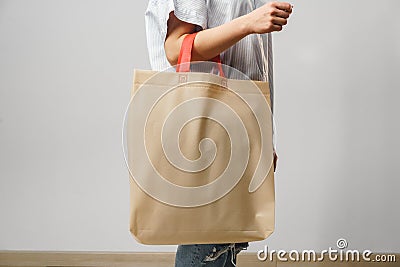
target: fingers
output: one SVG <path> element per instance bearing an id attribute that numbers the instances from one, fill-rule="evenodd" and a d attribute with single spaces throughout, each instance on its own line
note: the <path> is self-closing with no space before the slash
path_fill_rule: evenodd
<path id="1" fill-rule="evenodd" d="M 288 20 L 287 20 L 292 12 L 292 5 L 288 3 L 282 2 L 272 2 L 271 5 L 272 9 L 271 13 L 272 17 L 271 21 L 273 24 L 273 31 L 281 31 L 284 25 L 288 24 Z"/>
<path id="2" fill-rule="evenodd" d="M 271 27 L 272 31 L 276 31 L 277 32 L 282 30 L 284 28 L 280 25 L 273 24 Z"/>
<path id="3" fill-rule="evenodd" d="M 275 17 L 272 19 L 272 23 L 275 25 L 282 26 L 287 24 L 287 19 L 279 17 Z"/>
<path id="4" fill-rule="evenodd" d="M 275 31 L 281 31 L 283 26 L 287 25 L 289 16 L 292 12 L 292 7 L 289 3 L 281 2 L 270 2 L 266 4 L 250 13 L 249 12 L 249 17 L 254 23 L 250 24 L 254 26 L 251 31 L 254 33 L 269 33 Z"/>
<path id="5" fill-rule="evenodd" d="M 288 12 L 289 14 L 292 13 L 292 5 L 286 2 L 273 2 L 272 5 L 274 7 L 281 10 Z"/>
<path id="6" fill-rule="evenodd" d="M 285 19 L 289 18 L 290 14 L 289 12 L 278 9 L 274 9 L 271 13 L 271 15 L 278 17 L 285 18 Z"/>

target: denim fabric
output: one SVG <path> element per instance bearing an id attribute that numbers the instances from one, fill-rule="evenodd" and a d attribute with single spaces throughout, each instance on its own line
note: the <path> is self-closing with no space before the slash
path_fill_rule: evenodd
<path id="1" fill-rule="evenodd" d="M 248 243 L 222 244 L 205 244 L 183 245 L 179 245 L 176 253 L 175 262 L 175 267 L 231 267 L 236 266 L 236 255 L 242 250 L 248 248 Z"/>

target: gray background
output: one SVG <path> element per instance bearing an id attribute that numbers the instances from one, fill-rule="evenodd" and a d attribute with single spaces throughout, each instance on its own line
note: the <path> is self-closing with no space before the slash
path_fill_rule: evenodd
<path id="1" fill-rule="evenodd" d="M 21 250 L 128 251 L 174 251 L 176 246 L 145 246 L 135 243 L 129 232 L 129 180 L 121 148 L 121 128 L 124 111 L 128 102 L 134 68 L 149 69 L 145 37 L 144 16 L 147 1 L 44 0 L 32 1 L 1 0 L 0 8 L 0 249 Z M 399 216 L 400 158 L 399 98 L 400 36 L 399 1 L 332 1 L 292 1 L 295 7 L 290 23 L 283 32 L 274 35 L 276 102 L 279 162 L 276 180 L 276 232 L 266 241 L 252 243 L 249 250 L 256 251 L 268 243 L 269 249 L 309 249 L 320 250 L 335 246 L 337 238 L 346 238 L 351 249 L 400 252 Z"/>

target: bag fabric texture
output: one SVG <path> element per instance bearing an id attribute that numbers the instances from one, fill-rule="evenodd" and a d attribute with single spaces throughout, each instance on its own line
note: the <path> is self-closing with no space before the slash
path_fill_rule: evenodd
<path id="1" fill-rule="evenodd" d="M 126 115 L 126 134 L 128 154 L 126 159 L 130 175 L 130 232 L 139 243 L 156 245 L 169 244 L 210 244 L 246 242 L 263 240 L 273 233 L 275 220 L 274 169 L 272 135 L 272 117 L 270 107 L 270 96 L 268 82 L 226 78 L 218 56 L 214 60 L 220 75 L 200 72 L 190 72 L 191 52 L 196 33 L 186 36 L 182 46 L 176 72 L 160 72 L 145 70 L 135 70 L 131 102 Z"/>

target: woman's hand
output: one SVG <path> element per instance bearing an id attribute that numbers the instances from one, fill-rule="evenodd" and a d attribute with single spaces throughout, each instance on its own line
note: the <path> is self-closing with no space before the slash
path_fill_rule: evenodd
<path id="1" fill-rule="evenodd" d="M 249 34 L 257 33 L 260 34 L 268 33 L 276 31 L 282 31 L 283 26 L 287 24 L 287 20 L 292 12 L 292 8 L 291 4 L 283 2 L 270 2 L 255 10 L 245 16 L 246 26 Z"/>

